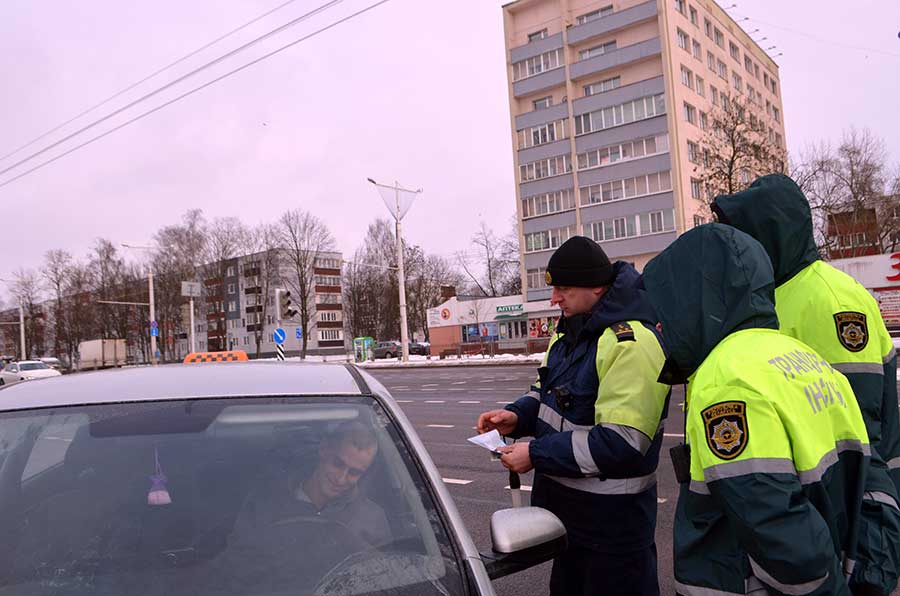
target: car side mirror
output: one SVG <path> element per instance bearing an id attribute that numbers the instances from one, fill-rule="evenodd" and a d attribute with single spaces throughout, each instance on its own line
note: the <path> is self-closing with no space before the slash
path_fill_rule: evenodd
<path id="1" fill-rule="evenodd" d="M 492 552 L 480 555 L 491 580 L 512 574 L 550 560 L 564 552 L 567 546 L 567 537 L 564 525 L 553 513 L 538 507 L 524 507 L 499 510 L 493 513 L 491 520 Z"/>

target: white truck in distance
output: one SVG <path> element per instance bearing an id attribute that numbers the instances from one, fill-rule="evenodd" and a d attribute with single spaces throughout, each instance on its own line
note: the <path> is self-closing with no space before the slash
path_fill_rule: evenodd
<path id="1" fill-rule="evenodd" d="M 79 355 L 78 370 L 88 370 L 124 366 L 126 362 L 126 339 L 98 339 L 81 342 L 78 349 Z"/>

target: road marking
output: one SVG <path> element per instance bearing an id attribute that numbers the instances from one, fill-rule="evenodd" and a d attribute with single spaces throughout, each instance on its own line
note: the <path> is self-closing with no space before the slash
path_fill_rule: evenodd
<path id="1" fill-rule="evenodd" d="M 68 442 L 72 442 L 73 439 L 66 438 L 54 436 L 45 436 L 44 439 L 49 440 L 54 440 Z"/>
<path id="2" fill-rule="evenodd" d="M 414 400 L 395 400 L 397 404 L 398 403 L 414 403 Z"/>
<path id="3" fill-rule="evenodd" d="M 443 400 L 425 400 L 425 403 L 436 404 L 442 404 L 446 402 Z"/>
<path id="4" fill-rule="evenodd" d="M 440 424 L 428 424 L 427 427 L 432 428 L 446 428 L 444 429 L 450 428 L 454 428 L 454 425 Z"/>
<path id="5" fill-rule="evenodd" d="M 438 384 L 423 384 L 422 386 L 423 388 L 430 387 L 437 387 L 440 385 Z"/>
<path id="6" fill-rule="evenodd" d="M 470 484 L 473 480 L 466 480 L 450 478 L 441 478 L 446 484 L 465 485 Z"/>
<path id="7" fill-rule="evenodd" d="M 487 379 L 479 381 L 482 383 L 494 382 L 494 379 Z"/>
<path id="8" fill-rule="evenodd" d="M 481 402 L 477 400 L 462 400 L 457 403 L 464 404 L 480 404 Z"/>
<path id="9" fill-rule="evenodd" d="M 479 388 L 476 390 L 481 391 L 495 391 L 495 389 L 493 388 Z"/>
<path id="10" fill-rule="evenodd" d="M 657 498 L 657 502 L 658 504 L 662 504 L 667 502 L 667 499 L 663 498 Z"/>
<path id="11" fill-rule="evenodd" d="M 525 492 L 530 492 L 532 491 L 532 487 L 530 485 L 526 485 L 522 484 L 519 489 Z M 508 485 L 503 488 L 505 489 L 510 489 L 510 485 L 509 487 Z"/>
<path id="12" fill-rule="evenodd" d="M 497 404 L 510 404 L 514 402 L 508 401 L 498 401 Z"/>
<path id="13" fill-rule="evenodd" d="M 462 388 L 449 388 L 448 391 L 455 392 L 468 391 L 468 389 Z"/>
<path id="14" fill-rule="evenodd" d="M 664 433 L 663 436 L 665 437 L 680 438 L 684 438 L 684 434 L 670 433 Z"/>
<path id="15" fill-rule="evenodd" d="M 465 384 L 468 382 L 466 381 L 460 381 L 451 383 L 453 385 L 460 385 Z"/>
<path id="16" fill-rule="evenodd" d="M 408 389 L 408 386 L 393 386 L 395 387 L 390 387 L 390 389 Z"/>

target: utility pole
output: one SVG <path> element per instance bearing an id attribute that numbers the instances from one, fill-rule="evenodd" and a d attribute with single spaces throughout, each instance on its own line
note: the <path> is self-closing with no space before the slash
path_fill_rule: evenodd
<path id="1" fill-rule="evenodd" d="M 409 362 L 409 348 L 405 283 L 405 272 L 402 237 L 401 220 L 410 207 L 415 196 L 421 193 L 423 189 L 411 190 L 400 187 L 399 182 L 395 181 L 393 186 L 379 184 L 369 177 L 367 180 L 377 187 L 382 198 L 395 220 L 396 230 L 396 246 L 398 265 L 399 303 L 400 313 L 400 331 L 403 362 Z M 405 208 L 401 204 L 400 195 L 401 191 L 412 196 Z M 391 201 L 391 191 L 393 191 L 393 201 Z"/>
<path id="2" fill-rule="evenodd" d="M 150 332 L 150 359 L 153 366 L 158 364 L 156 355 L 157 351 L 157 345 L 156 336 L 158 329 L 155 317 L 155 302 L 153 280 L 152 266 L 148 263 L 147 267 L 148 271 L 149 310 Z M 152 251 L 153 247 L 149 246 L 133 245 L 122 243 L 121 245 L 126 248 Z"/>
<path id="3" fill-rule="evenodd" d="M 24 309 L 21 298 L 18 305 L 19 316 L 20 344 L 20 360 L 27 360 L 26 345 L 26 338 L 24 320 Z M 9 280 L 0 278 L 0 281 L 7 283 L 14 283 Z"/>

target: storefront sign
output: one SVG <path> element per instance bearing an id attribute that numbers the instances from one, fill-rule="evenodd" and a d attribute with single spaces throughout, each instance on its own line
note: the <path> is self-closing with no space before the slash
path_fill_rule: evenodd
<path id="1" fill-rule="evenodd" d="M 503 313 L 511 313 L 524 312 L 524 304 L 514 304 L 512 305 L 501 305 L 496 307 L 496 311 L 498 314 Z"/>

